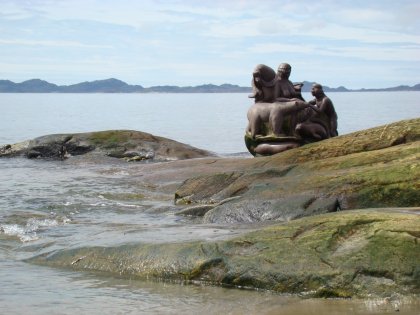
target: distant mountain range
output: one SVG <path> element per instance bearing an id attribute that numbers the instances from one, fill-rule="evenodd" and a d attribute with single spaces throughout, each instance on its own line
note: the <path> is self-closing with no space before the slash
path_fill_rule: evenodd
<path id="1" fill-rule="evenodd" d="M 109 79 L 86 82 L 70 85 L 58 85 L 39 79 L 33 79 L 25 81 L 21 83 L 16 83 L 9 80 L 0 80 L 0 93 L 251 93 L 251 87 L 242 87 L 237 85 L 227 84 L 217 85 L 209 84 L 194 86 L 187 86 L 183 87 L 166 85 L 162 86 L 154 86 L 146 88 L 140 85 L 130 85 L 118 79 Z M 368 92 L 373 91 L 420 91 L 420 83 L 411 87 L 403 85 L 395 87 L 379 89 L 365 89 L 351 90 L 341 86 L 337 88 L 324 87 L 324 92 L 347 92 L 364 91 Z M 310 92 L 313 82 L 304 81 L 303 92 Z"/>

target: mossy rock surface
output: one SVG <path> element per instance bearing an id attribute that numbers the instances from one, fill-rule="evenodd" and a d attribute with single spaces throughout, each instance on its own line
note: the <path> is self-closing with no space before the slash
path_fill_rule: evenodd
<path id="1" fill-rule="evenodd" d="M 156 136 L 143 132 L 128 130 L 108 130 L 88 133 L 68 134 L 59 134 L 43 136 L 26 142 L 12 145 L 7 145 L 0 148 L 0 157 L 4 157 L 25 156 L 29 158 L 62 159 L 77 155 L 102 156 L 126 159 L 128 161 L 141 161 L 145 160 L 162 161 L 187 159 L 214 156 L 210 152 L 203 150 L 165 138 Z"/>
<path id="2" fill-rule="evenodd" d="M 241 197 L 209 210 L 204 217 L 204 221 L 222 223 L 263 221 L 270 220 L 288 220 L 305 216 L 341 210 L 375 207 L 411 207 L 420 205 L 420 119 L 413 119 L 354 133 L 307 145 L 268 157 L 255 158 L 252 163 L 237 165 L 234 170 L 226 168 L 223 172 L 196 176 L 185 180 L 175 192 L 175 200 L 186 198 L 192 203 L 213 204 L 234 196 Z M 223 179 L 229 175 L 229 180 Z"/>
<path id="3" fill-rule="evenodd" d="M 383 297 L 395 294 L 420 294 L 420 208 L 415 209 L 406 209 L 406 213 L 391 210 L 374 209 L 340 212 L 303 218 L 286 223 L 278 224 L 225 241 L 159 244 L 141 244 L 116 247 L 96 247 L 57 251 L 30 259 L 32 263 L 71 269 L 107 272 L 125 277 L 148 278 L 164 280 L 193 281 L 222 285 L 266 289 L 278 292 L 301 293 L 322 297 Z"/>

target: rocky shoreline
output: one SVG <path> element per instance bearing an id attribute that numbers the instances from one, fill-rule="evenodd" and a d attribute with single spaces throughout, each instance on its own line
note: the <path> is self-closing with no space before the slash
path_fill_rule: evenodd
<path id="1" fill-rule="evenodd" d="M 128 159 L 127 152 L 136 152 L 140 158 L 144 152 L 151 152 L 156 161 L 170 161 L 162 163 L 139 163 L 129 169 L 131 176 L 142 175 L 144 180 L 153 183 L 156 189 L 173 197 L 177 214 L 192 218 L 190 223 L 247 224 L 256 227 L 255 231 L 227 240 L 215 242 L 192 242 L 161 244 L 138 244 L 115 247 L 89 247 L 53 252 L 30 259 L 32 263 L 82 270 L 109 272 L 120 276 L 207 283 L 303 294 L 316 297 L 387 297 L 393 295 L 420 295 L 420 141 L 420 119 L 412 119 L 333 138 L 294 149 L 270 157 L 252 158 L 221 158 L 204 151 L 179 144 L 172 148 L 163 138 L 152 136 L 133 145 L 133 137 L 138 133 L 130 131 L 111 131 L 99 133 L 79 134 L 68 139 L 68 135 L 49 136 L 30 142 L 0 148 L 0 156 L 25 156 L 31 158 L 64 158 L 58 154 L 46 155 L 39 147 L 40 143 L 60 143 L 51 152 L 59 152 L 63 142 L 69 158 L 84 150 L 70 148 L 92 148 L 83 154 Z M 262 221 L 265 227 L 257 228 Z M 68 141 L 56 141 L 57 137 Z"/>

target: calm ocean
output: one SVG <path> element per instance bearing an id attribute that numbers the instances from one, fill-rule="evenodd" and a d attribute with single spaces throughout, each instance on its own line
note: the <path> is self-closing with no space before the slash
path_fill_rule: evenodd
<path id="1" fill-rule="evenodd" d="M 26 264 L 23 259 L 54 250 L 94 245 L 110 246 L 135 242 L 172 242 L 190 240 L 215 240 L 243 232 L 240 227 L 192 224 L 171 214 L 172 201 L 156 192 L 151 198 L 136 200 L 121 200 L 114 197 L 118 193 L 139 193 L 150 194 L 150 188 L 137 177 L 128 175 L 134 164 L 119 163 L 103 165 L 69 159 L 65 161 L 43 161 L 18 158 L 14 159 L 0 159 L 0 314 L 252 314 L 378 314 L 395 313 L 394 309 L 381 300 L 316 300 L 257 291 L 252 291 L 195 285 L 187 285 L 120 279 L 97 274 L 73 272 Z M 71 133 L 115 129 L 133 129 L 169 138 L 221 154 L 230 154 L 247 151 L 243 140 L 247 109 L 253 103 L 245 94 L 0 94 L 0 146 L 54 133 Z M 338 114 L 339 133 L 343 134 L 404 119 L 420 117 L 420 92 L 367 92 L 363 93 L 329 93 Z M 410 300 L 401 308 L 399 314 L 418 314 L 420 302 Z"/>
<path id="2" fill-rule="evenodd" d="M 243 140 L 244 132 L 247 122 L 246 113 L 252 102 L 245 94 L 0 94 L 0 111 L 1 115 L 0 134 L 0 145 L 17 142 L 52 133 L 69 133 L 116 129 L 127 129 L 143 131 L 175 140 L 219 153 L 233 153 L 246 151 Z M 338 124 L 338 133 L 343 134 L 396 121 L 420 116 L 420 92 L 356 92 L 352 93 L 329 93 L 339 117 Z M 313 99 L 309 94 L 304 94 L 305 100 Z"/>

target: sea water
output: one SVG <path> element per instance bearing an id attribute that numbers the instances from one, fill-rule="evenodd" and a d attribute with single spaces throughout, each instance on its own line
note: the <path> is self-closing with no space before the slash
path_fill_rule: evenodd
<path id="1" fill-rule="evenodd" d="M 219 153 L 234 153 L 246 151 L 243 138 L 247 120 L 246 113 L 253 101 L 244 94 L 203 94 L 0 94 L 0 145 L 22 141 L 47 134 L 84 132 L 115 129 L 124 129 L 137 130 L 168 138 Z M 339 93 L 329 93 L 338 114 L 338 133 L 342 134 L 377 126 L 404 119 L 420 117 L 420 92 L 355 92 Z M 307 101 L 313 98 L 308 94 L 303 94 Z"/>
<path id="2" fill-rule="evenodd" d="M 193 240 L 219 240 L 246 232 L 248 227 L 193 224 L 172 214 L 173 201 L 134 175 L 137 165 L 117 161 L 103 165 L 76 158 L 60 161 L 48 161 L 0 158 L 0 314 L 253 314 L 375 314 L 394 313 L 397 308 L 401 314 L 418 314 L 420 301 L 408 300 L 399 306 L 384 300 L 320 300 L 275 294 L 271 292 L 231 289 L 208 286 L 124 279 L 86 272 L 81 273 L 26 264 L 23 259 L 50 251 L 88 246 L 111 246 L 138 242 L 159 243 Z M 129 129 L 142 131 L 169 138 L 224 155 L 230 155 L 246 151 L 243 140 L 247 109 L 252 103 L 245 94 L 0 94 L 0 146 L 54 133 L 71 133 L 115 129 Z M 362 93 L 329 93 L 338 114 L 339 133 L 343 134 L 400 120 L 420 116 L 420 92 L 368 92 Z M 143 199 L 116 198 L 115 195 L 134 194 L 149 196 Z"/>

